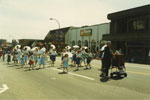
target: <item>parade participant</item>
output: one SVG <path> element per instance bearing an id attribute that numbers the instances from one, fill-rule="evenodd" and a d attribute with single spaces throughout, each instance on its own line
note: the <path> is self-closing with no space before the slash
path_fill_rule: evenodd
<path id="1" fill-rule="evenodd" d="M 86 64 L 85 60 L 86 56 L 86 53 L 84 48 L 82 48 L 81 55 L 82 53 L 81 60 L 80 67 L 82 63 L 83 61 L 85 66 Z"/>
<path id="2" fill-rule="evenodd" d="M 52 64 L 52 59 L 51 61 L 52 57 L 51 54 L 53 51 L 53 47 L 50 47 L 49 53 L 50 57 L 50 61 Z"/>
<path id="3" fill-rule="evenodd" d="M 3 47 L 2 51 L 3 61 L 5 61 L 5 57 L 6 51 Z"/>
<path id="4" fill-rule="evenodd" d="M 64 48 L 63 51 L 61 53 L 61 67 L 63 65 L 63 61 L 65 50 Z"/>
<path id="5" fill-rule="evenodd" d="M 23 54 L 20 60 L 20 63 L 22 67 L 23 68 L 25 64 L 25 59 Z"/>
<path id="6" fill-rule="evenodd" d="M 65 54 L 64 58 L 63 59 L 63 72 L 66 73 L 68 73 L 68 66 L 69 68 L 68 61 L 69 61 L 68 54 Z M 66 69 L 66 72 L 65 71 Z"/>
<path id="7" fill-rule="evenodd" d="M 32 54 L 29 58 L 29 64 L 30 66 L 29 71 L 32 67 L 32 70 L 34 70 L 34 63 L 33 56 Z"/>
<path id="8" fill-rule="evenodd" d="M 14 49 L 13 54 L 13 60 L 15 65 L 17 65 L 18 60 L 17 57 L 18 53 L 16 49 Z"/>
<path id="9" fill-rule="evenodd" d="M 54 49 L 51 51 L 51 55 L 50 53 L 52 63 L 51 63 L 54 68 L 54 64 L 56 60 L 56 56 L 57 54 L 56 49 Z"/>
<path id="10" fill-rule="evenodd" d="M 42 54 L 41 55 L 41 66 L 42 64 L 44 69 L 45 67 L 45 58 L 46 54 L 44 53 Z"/>
<path id="11" fill-rule="evenodd" d="M 39 67 L 40 69 L 41 65 L 41 54 L 38 53 L 38 57 L 37 55 L 38 58 L 37 59 Z"/>
<path id="12" fill-rule="evenodd" d="M 38 61 L 38 48 L 36 48 L 35 51 L 33 51 L 34 65 L 36 66 Z"/>
<path id="13" fill-rule="evenodd" d="M 93 57 L 91 52 L 92 51 L 88 50 L 87 57 L 87 62 L 86 69 L 91 69 L 91 67 L 90 63 Z"/>
<path id="14" fill-rule="evenodd" d="M 81 55 L 82 57 L 81 52 L 82 51 L 78 50 L 76 55 L 76 59 L 77 69 L 74 71 L 78 71 L 79 69 L 80 62 L 81 60 Z"/>
<path id="15" fill-rule="evenodd" d="M 111 46 L 111 42 L 109 41 L 108 40 L 107 45 L 104 50 L 104 54 L 102 59 L 103 61 L 104 66 L 103 64 L 104 68 L 104 69 L 101 76 L 108 77 L 108 74 L 111 63 L 112 54 L 110 50 Z"/>
<path id="16" fill-rule="evenodd" d="M 17 53 L 18 53 L 17 57 L 18 61 L 17 59 L 18 62 L 16 63 L 20 63 L 21 55 L 22 54 L 20 49 L 17 45 Z"/>
<path id="17" fill-rule="evenodd" d="M 25 60 L 25 64 L 29 63 L 28 62 L 29 51 L 28 51 L 26 47 L 23 52 Z"/>
<path id="18" fill-rule="evenodd" d="M 71 63 L 75 66 L 76 64 L 76 50 L 73 48 L 71 51 L 72 55 L 73 54 Z"/>
<path id="19" fill-rule="evenodd" d="M 7 63 L 8 65 L 10 61 L 11 63 L 11 52 L 9 51 L 7 55 Z"/>

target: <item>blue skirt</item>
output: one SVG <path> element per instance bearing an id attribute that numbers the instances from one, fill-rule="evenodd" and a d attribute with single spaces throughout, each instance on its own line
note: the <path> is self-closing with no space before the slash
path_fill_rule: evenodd
<path id="1" fill-rule="evenodd" d="M 41 58 L 38 58 L 38 63 L 40 66 L 41 62 Z"/>
<path id="2" fill-rule="evenodd" d="M 19 52 L 18 54 L 18 60 L 22 59 L 21 58 L 21 54 Z"/>
<path id="3" fill-rule="evenodd" d="M 25 64 L 25 61 L 23 60 L 21 60 L 20 64 L 23 65 Z"/>
<path id="4" fill-rule="evenodd" d="M 34 61 L 38 61 L 38 57 L 34 55 Z"/>
<path id="5" fill-rule="evenodd" d="M 86 56 L 82 55 L 82 62 L 85 62 L 85 57 Z"/>
<path id="6" fill-rule="evenodd" d="M 24 56 L 25 62 L 29 61 L 28 60 L 28 56 Z"/>
<path id="7" fill-rule="evenodd" d="M 63 64 L 65 68 L 68 68 L 68 62 L 64 62 L 64 64 Z"/>
<path id="8" fill-rule="evenodd" d="M 45 57 L 41 57 L 41 64 L 44 65 L 45 65 Z"/>

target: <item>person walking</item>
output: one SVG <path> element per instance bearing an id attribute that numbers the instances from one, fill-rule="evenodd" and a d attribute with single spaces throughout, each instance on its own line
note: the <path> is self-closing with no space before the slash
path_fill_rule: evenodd
<path id="1" fill-rule="evenodd" d="M 3 61 L 5 61 L 5 57 L 6 51 L 3 47 L 2 56 L 3 54 Z"/>
<path id="2" fill-rule="evenodd" d="M 63 59 L 63 71 L 64 73 L 68 73 L 68 66 L 69 68 L 68 61 L 69 61 L 68 54 L 65 54 L 64 58 Z M 66 70 L 66 71 L 65 72 L 65 70 Z"/>
<path id="3" fill-rule="evenodd" d="M 111 48 L 111 42 L 109 41 L 108 40 L 107 45 L 104 50 L 104 54 L 102 59 L 103 65 L 103 70 L 101 76 L 108 77 L 109 69 L 111 65 L 111 61 L 112 55 L 110 48 Z"/>
<path id="4" fill-rule="evenodd" d="M 26 47 L 23 52 L 25 60 L 25 64 L 28 64 L 28 60 L 29 52 Z"/>
<path id="5" fill-rule="evenodd" d="M 72 61 L 71 62 L 74 67 L 76 64 L 76 52 L 75 48 L 72 48 L 71 52 L 73 56 L 72 57 Z"/>
<path id="6" fill-rule="evenodd" d="M 11 61 L 11 52 L 9 51 L 7 55 L 7 63 L 8 65 Z"/>
<path id="7" fill-rule="evenodd" d="M 34 59 L 32 54 L 29 58 L 29 63 L 30 67 L 29 70 L 32 70 L 30 69 L 34 70 Z"/>
<path id="8" fill-rule="evenodd" d="M 24 55 L 22 55 L 20 60 L 21 68 L 23 68 L 25 64 L 25 60 Z"/>
<path id="9" fill-rule="evenodd" d="M 90 62 L 91 62 L 93 57 L 91 52 L 92 51 L 88 50 L 87 57 L 87 64 L 85 69 L 91 69 L 91 67 Z"/>
<path id="10" fill-rule="evenodd" d="M 57 54 L 56 49 L 53 49 L 50 55 L 51 57 L 52 65 L 54 68 L 54 64 L 56 60 L 56 56 Z"/>
<path id="11" fill-rule="evenodd" d="M 82 62 L 84 62 L 84 66 L 86 66 L 85 57 L 86 59 L 86 53 L 84 48 L 82 48 L 81 53 L 81 60 L 80 67 L 82 64 Z"/>
<path id="12" fill-rule="evenodd" d="M 81 52 L 82 51 L 78 50 L 76 55 L 76 59 L 77 69 L 74 71 L 78 71 L 79 69 L 79 68 L 81 61 L 81 55 L 82 57 Z"/>

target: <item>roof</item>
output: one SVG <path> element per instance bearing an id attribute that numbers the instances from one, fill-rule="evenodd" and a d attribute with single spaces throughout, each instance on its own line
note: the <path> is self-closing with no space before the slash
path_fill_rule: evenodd
<path id="1" fill-rule="evenodd" d="M 45 40 L 49 39 L 52 33 L 57 33 L 59 31 L 63 32 L 61 33 L 65 33 L 72 27 L 67 27 L 63 28 L 52 30 L 49 31 L 44 40 Z"/>
<path id="2" fill-rule="evenodd" d="M 121 11 L 108 14 L 107 18 L 111 20 L 113 19 L 117 19 L 131 17 L 139 16 L 143 15 L 141 16 L 146 15 L 150 15 L 150 4 L 146 5 L 134 8 Z"/>

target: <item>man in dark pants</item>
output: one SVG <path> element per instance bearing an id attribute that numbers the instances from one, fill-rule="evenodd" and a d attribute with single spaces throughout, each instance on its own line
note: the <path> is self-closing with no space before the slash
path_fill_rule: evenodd
<path id="1" fill-rule="evenodd" d="M 103 65 L 103 73 L 102 71 L 103 75 L 101 76 L 108 77 L 109 69 L 111 65 L 111 62 L 112 54 L 110 50 L 111 46 L 111 42 L 109 41 L 108 40 L 107 45 L 104 50 L 104 54 L 102 59 Z"/>

